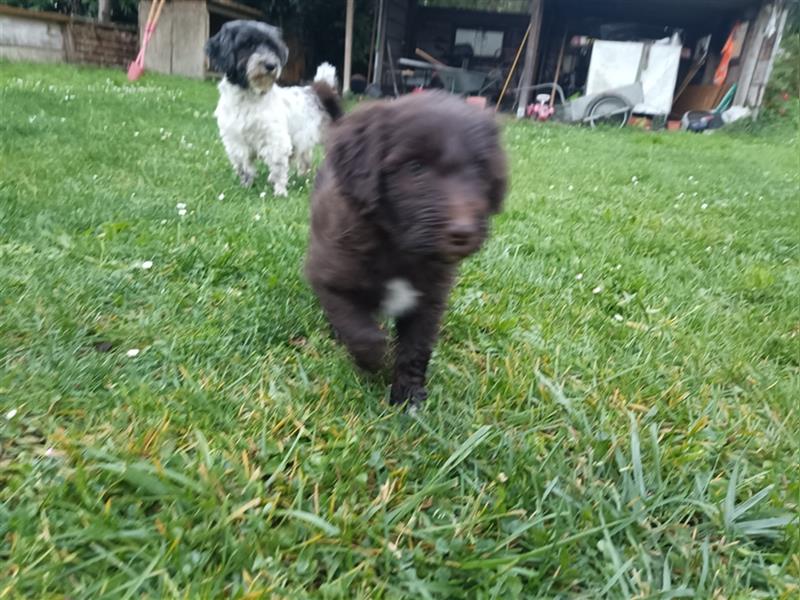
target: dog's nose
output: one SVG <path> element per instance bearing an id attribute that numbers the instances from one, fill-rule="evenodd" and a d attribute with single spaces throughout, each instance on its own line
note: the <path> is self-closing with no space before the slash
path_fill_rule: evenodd
<path id="1" fill-rule="evenodd" d="M 454 223 L 447 229 L 447 237 L 449 245 L 456 250 L 460 250 L 467 249 L 471 244 L 477 232 L 477 228 L 474 224 L 466 222 Z"/>
<path id="2" fill-rule="evenodd" d="M 267 72 L 273 72 L 277 67 L 278 66 L 274 63 L 270 62 L 264 62 L 264 67 Z"/>

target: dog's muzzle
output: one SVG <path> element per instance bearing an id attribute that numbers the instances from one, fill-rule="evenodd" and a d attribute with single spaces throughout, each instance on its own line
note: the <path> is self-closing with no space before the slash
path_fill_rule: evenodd
<path id="1" fill-rule="evenodd" d="M 255 53 L 248 58 L 247 67 L 247 77 L 251 87 L 262 92 L 267 92 L 272 86 L 280 75 L 280 65 L 275 56 L 270 53 Z"/>

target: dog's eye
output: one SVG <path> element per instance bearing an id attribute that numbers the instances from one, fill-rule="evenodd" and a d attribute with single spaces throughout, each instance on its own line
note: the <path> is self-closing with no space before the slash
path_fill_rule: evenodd
<path id="1" fill-rule="evenodd" d="M 415 160 L 408 163 L 408 167 L 412 174 L 416 176 L 423 172 L 424 168 L 421 162 Z"/>

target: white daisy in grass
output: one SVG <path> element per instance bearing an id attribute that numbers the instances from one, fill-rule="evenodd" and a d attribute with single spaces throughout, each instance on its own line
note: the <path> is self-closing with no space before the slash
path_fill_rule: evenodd
<path id="1" fill-rule="evenodd" d="M 221 201 L 223 201 L 225 199 L 225 195 L 224 192 L 221 192 L 218 196 L 218 200 Z"/>
<path id="2" fill-rule="evenodd" d="M 392 554 L 395 558 L 399 559 L 403 556 L 402 555 L 396 544 L 392 542 L 388 542 L 387 547 L 388 549 Z"/>
<path id="3" fill-rule="evenodd" d="M 133 358 L 137 357 L 140 353 L 140 349 L 136 348 L 131 348 L 126 352 L 126 356 L 130 358 Z"/>
<path id="4" fill-rule="evenodd" d="M 602 285 L 597 285 L 592 291 L 593 294 L 599 294 L 603 292 L 604 288 Z"/>

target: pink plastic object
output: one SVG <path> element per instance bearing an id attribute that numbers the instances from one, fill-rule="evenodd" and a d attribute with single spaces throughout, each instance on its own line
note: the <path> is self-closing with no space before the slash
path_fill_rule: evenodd
<path id="1" fill-rule="evenodd" d="M 535 103 L 528 105 L 526 111 L 527 117 L 534 118 L 540 121 L 546 121 L 554 114 L 555 109 L 549 105 L 549 99 L 550 97 L 547 93 L 538 95 Z"/>
<path id="2" fill-rule="evenodd" d="M 130 63 L 127 73 L 128 81 L 136 81 L 144 72 L 144 60 L 147 47 L 152 36 L 156 28 L 157 22 L 164 4 L 164 0 L 154 0 L 154 4 L 151 7 L 151 12 L 146 23 L 142 40 L 142 46 L 135 60 Z"/>

